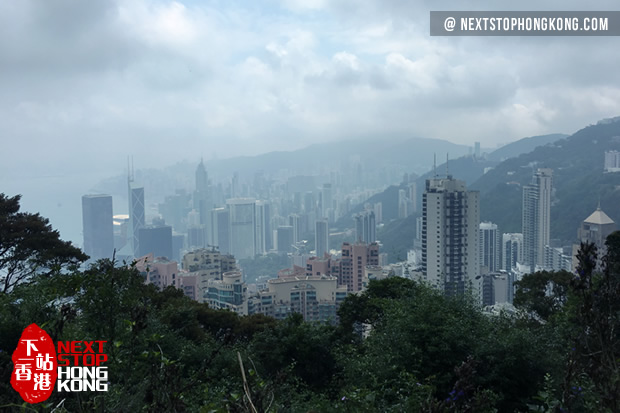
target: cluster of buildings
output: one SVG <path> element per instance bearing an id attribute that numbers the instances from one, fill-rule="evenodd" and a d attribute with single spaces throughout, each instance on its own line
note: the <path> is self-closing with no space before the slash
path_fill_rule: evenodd
<path id="1" fill-rule="evenodd" d="M 388 266 L 385 255 L 380 253 L 376 230 L 382 219 L 382 203 L 366 204 L 363 210 L 355 215 L 355 243 L 343 243 L 339 251 L 330 250 L 330 225 L 348 210 L 349 205 L 336 196 L 331 182 L 316 186 L 312 177 L 298 176 L 289 178 L 286 187 L 290 197 L 278 203 L 266 196 L 261 199 L 240 195 L 238 175 L 234 174 L 227 198 L 216 195 L 202 162 L 197 167 L 194 194 L 179 191 L 159 205 L 159 213 L 150 223 L 146 222 L 144 188 L 136 184 L 131 173 L 128 180 L 129 215 L 113 216 L 112 197 L 108 195 L 86 195 L 82 197 L 83 212 L 84 252 L 94 259 L 111 258 L 114 250 L 118 260 L 136 261 L 147 282 L 161 288 L 172 286 L 182 289 L 186 295 L 213 308 L 226 309 L 241 314 L 260 313 L 282 319 L 292 312 L 301 313 L 307 321 L 335 319 L 338 306 L 348 294 L 361 292 L 371 280 L 394 276 L 402 276 L 425 282 L 451 295 L 471 293 L 485 306 L 513 302 L 514 283 L 525 274 L 542 270 L 573 270 L 578 246 L 560 247 L 551 237 L 550 213 L 553 196 L 553 171 L 542 167 L 534 173 L 530 184 L 523 186 L 522 209 L 522 232 L 503 234 L 495 223 L 480 221 L 480 197 L 477 191 L 468 190 L 464 182 L 450 176 L 427 179 L 422 198 L 422 211 L 416 222 L 415 240 L 407 262 Z M 261 284 L 247 284 L 236 260 L 276 252 L 292 256 L 292 266 Z M 593 242 L 603 251 L 605 238 L 616 229 L 614 222 L 599 208 L 581 223 L 577 236 L 580 242 Z M 416 213 L 416 185 L 413 177 L 404 176 L 406 190 L 400 189 L 398 195 L 398 217 Z M 613 171 L 612 161 L 617 154 L 606 152 L 605 165 Z M 309 251 L 303 240 L 314 236 L 314 250 Z"/>
<path id="2" fill-rule="evenodd" d="M 514 296 L 514 283 L 524 275 L 537 271 L 572 271 L 576 266 L 575 258 L 579 245 L 560 247 L 554 244 L 550 231 L 551 225 L 550 214 L 553 190 L 551 169 L 541 168 L 534 173 L 531 184 L 523 186 L 522 233 L 500 233 L 497 225 L 490 222 L 480 222 L 479 192 L 467 190 L 465 183 L 450 177 L 428 179 L 423 197 L 423 209 L 417 235 L 421 245 L 421 258 L 416 277 L 442 290 L 447 294 L 461 294 L 467 291 L 473 292 L 484 306 L 507 302 L 511 303 Z M 615 230 L 615 223 L 599 208 L 584 220 L 578 231 L 579 242 L 594 242 L 603 253 L 606 236 Z"/>

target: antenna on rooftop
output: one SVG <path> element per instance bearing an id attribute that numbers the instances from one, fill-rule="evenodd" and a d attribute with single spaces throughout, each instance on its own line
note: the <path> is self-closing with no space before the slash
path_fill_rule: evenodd
<path id="1" fill-rule="evenodd" d="M 434 178 L 437 178 L 436 167 L 436 153 L 434 153 L 434 157 L 433 170 Z"/>
<path id="2" fill-rule="evenodd" d="M 450 154 L 446 153 L 446 176 L 449 177 L 449 155 Z"/>

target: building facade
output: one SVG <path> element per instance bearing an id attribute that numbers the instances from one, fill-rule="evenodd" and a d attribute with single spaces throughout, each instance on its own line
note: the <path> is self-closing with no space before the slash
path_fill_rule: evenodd
<path id="1" fill-rule="evenodd" d="M 95 260 L 105 258 L 112 258 L 114 251 L 114 234 L 113 211 L 113 203 L 112 196 L 108 195 L 83 195 L 82 200 L 83 232 L 84 240 L 83 250 L 91 259 Z"/>
<path id="2" fill-rule="evenodd" d="M 480 269 L 479 258 L 479 193 L 475 191 L 467 191 L 465 183 L 449 176 L 445 178 L 427 179 L 423 200 L 422 255 L 422 265 L 423 275 L 426 282 L 443 290 L 449 295 L 456 294 L 462 294 L 466 291 L 473 289 L 479 294 L 478 282 Z"/>
<path id="3" fill-rule="evenodd" d="M 534 272 L 537 265 L 542 268 L 545 264 L 545 246 L 549 245 L 550 237 L 550 214 L 552 190 L 552 169 L 541 168 L 536 171 L 531 184 L 523 187 L 522 229 L 523 237 L 523 260 L 525 265 L 530 267 L 530 272 Z"/>

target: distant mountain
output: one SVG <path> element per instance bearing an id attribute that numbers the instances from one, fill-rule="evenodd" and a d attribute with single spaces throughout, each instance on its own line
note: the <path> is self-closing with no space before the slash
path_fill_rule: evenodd
<path id="1" fill-rule="evenodd" d="M 529 137 L 524 138 L 501 147 L 489 154 L 487 158 L 490 161 L 500 162 L 510 158 L 516 157 L 522 154 L 533 151 L 536 147 L 545 145 L 567 137 L 569 135 L 563 134 L 548 134 L 550 135 L 545 135 Z"/>
<path id="2" fill-rule="evenodd" d="M 503 157 L 511 154 L 517 156 L 527 152 L 538 146 L 545 145 L 566 136 L 561 134 L 553 134 L 524 138 L 506 145 L 492 152 L 484 158 L 479 158 L 469 155 L 448 160 L 448 165 L 444 162 L 440 163 L 434 170 L 430 168 L 427 172 L 416 179 L 417 189 L 418 210 L 421 210 L 421 202 L 426 180 L 437 174 L 441 176 L 448 172 L 458 179 L 464 180 L 469 186 L 483 176 L 486 169 L 495 167 Z M 405 189 L 404 185 L 394 185 L 370 198 L 367 203 L 373 204 L 379 202 L 383 202 L 383 220 L 387 221 L 398 218 L 398 189 Z M 346 228 L 353 226 L 353 215 L 363 210 L 363 205 L 358 205 L 348 214 L 343 217 L 337 222 L 336 226 Z M 441 160 L 448 153 L 452 156 L 452 152 L 436 152 Z"/>
<path id="3" fill-rule="evenodd" d="M 530 183 L 535 169 L 543 167 L 553 169 L 553 183 L 554 191 L 551 212 L 551 237 L 566 243 L 572 242 L 576 237 L 576 232 L 580 222 L 594 211 L 600 198 L 602 208 L 615 222 L 620 222 L 620 173 L 605 174 L 603 170 L 604 152 L 608 150 L 620 150 L 620 117 L 605 120 L 585 128 L 568 137 L 503 162 L 477 180 L 470 188 L 481 191 L 481 219 L 491 221 L 497 224 L 502 232 L 521 232 L 522 186 Z"/>

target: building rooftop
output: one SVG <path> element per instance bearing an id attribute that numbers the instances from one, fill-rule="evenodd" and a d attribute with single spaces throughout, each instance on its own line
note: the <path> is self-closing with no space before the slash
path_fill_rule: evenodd
<path id="1" fill-rule="evenodd" d="M 589 217 L 584 220 L 584 222 L 592 224 L 604 225 L 607 224 L 614 224 L 615 222 L 604 212 L 599 207 L 596 211 L 592 213 Z"/>

